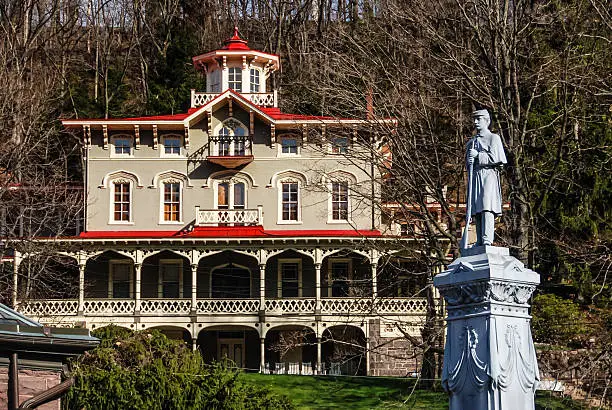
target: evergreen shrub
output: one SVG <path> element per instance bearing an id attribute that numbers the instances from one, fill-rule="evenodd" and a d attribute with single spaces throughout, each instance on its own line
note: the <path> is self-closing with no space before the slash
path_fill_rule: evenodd
<path id="1" fill-rule="evenodd" d="M 269 389 L 249 384 L 239 378 L 240 371 L 229 367 L 229 363 L 205 364 L 199 352 L 191 351 L 183 342 L 169 339 L 158 331 L 135 332 L 114 326 L 95 330 L 94 335 L 102 339 L 101 345 L 71 364 L 75 383 L 63 401 L 63 409 L 68 410 L 86 409 L 123 410 L 226 409 L 230 410 L 281 409 L 295 408 L 284 395 L 273 394 Z"/>
<path id="2" fill-rule="evenodd" d="M 574 347 L 580 344 L 581 340 L 586 333 L 585 320 L 585 316 L 578 305 L 569 300 L 561 298 L 553 294 L 541 294 L 534 297 L 532 303 L 532 326 L 535 342 Z"/>

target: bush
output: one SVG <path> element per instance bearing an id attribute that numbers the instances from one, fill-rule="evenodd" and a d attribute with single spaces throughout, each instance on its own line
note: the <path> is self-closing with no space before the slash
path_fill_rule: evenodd
<path id="1" fill-rule="evenodd" d="M 199 352 L 193 352 L 180 341 L 171 340 L 159 332 L 130 332 L 115 326 L 94 332 L 96 336 L 104 338 L 100 347 L 84 355 L 71 365 L 75 380 L 75 384 L 68 393 L 63 403 L 64 410 L 101 409 L 107 410 L 120 409 L 172 410 L 177 409 L 254 409 L 294 409 L 286 397 L 272 394 L 268 389 L 248 384 L 238 378 L 240 372 L 228 368 L 224 363 L 205 364 Z"/>
<path id="2" fill-rule="evenodd" d="M 567 299 L 563 299 L 553 294 L 541 294 L 533 298 L 532 309 L 532 327 L 534 334 L 534 338 L 536 342 L 547 343 L 568 346 L 575 346 L 581 342 L 581 336 L 585 336 L 586 330 L 584 323 L 585 321 L 585 316 L 576 304 Z"/>

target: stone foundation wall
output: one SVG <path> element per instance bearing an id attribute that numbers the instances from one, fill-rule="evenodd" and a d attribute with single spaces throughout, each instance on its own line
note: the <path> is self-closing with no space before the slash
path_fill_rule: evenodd
<path id="1" fill-rule="evenodd" d="M 61 376 L 59 372 L 28 370 L 19 370 L 19 391 L 20 395 L 19 400 L 20 405 L 24 401 L 60 383 L 61 381 Z M 8 369 L 5 367 L 0 367 L 0 409 L 4 409 L 8 408 Z M 60 410 L 60 400 L 56 400 L 36 408 L 39 410 Z"/>
<path id="2" fill-rule="evenodd" d="M 420 357 L 411 357 L 415 354 L 410 343 L 403 337 L 399 335 L 391 336 L 389 331 L 383 332 L 387 337 L 381 335 L 381 327 L 386 325 L 381 323 L 381 319 L 374 319 L 369 323 L 370 345 L 370 370 L 369 375 L 374 376 L 383 376 L 406 377 L 416 372 L 420 372 Z"/>

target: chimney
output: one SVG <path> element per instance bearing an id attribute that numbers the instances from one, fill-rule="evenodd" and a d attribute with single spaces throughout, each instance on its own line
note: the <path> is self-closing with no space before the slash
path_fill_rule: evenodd
<path id="1" fill-rule="evenodd" d="M 371 85 L 368 89 L 366 96 L 366 119 L 369 120 L 373 120 L 374 118 L 373 96 L 373 91 Z"/>

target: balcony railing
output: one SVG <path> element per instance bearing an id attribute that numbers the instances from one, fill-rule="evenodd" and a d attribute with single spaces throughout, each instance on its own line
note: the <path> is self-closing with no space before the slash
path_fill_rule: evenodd
<path id="1" fill-rule="evenodd" d="M 266 107 L 277 107 L 277 92 L 271 93 L 240 93 L 241 96 L 256 105 Z M 196 108 L 205 105 L 219 95 L 221 93 L 210 93 L 196 92 L 192 89 L 191 96 L 191 108 Z"/>
<path id="2" fill-rule="evenodd" d="M 236 136 L 218 135 L 209 137 L 208 154 L 206 159 L 210 162 L 229 168 L 235 168 L 239 166 L 247 164 L 253 161 L 252 148 L 252 138 L 249 136 Z"/>
<path id="3" fill-rule="evenodd" d="M 257 209 L 201 209 L 196 205 L 195 210 L 196 217 L 195 224 L 197 226 L 263 226 L 263 207 L 259 205 Z"/>
<path id="4" fill-rule="evenodd" d="M 414 315 L 422 315 L 426 313 L 427 300 L 423 298 L 378 298 L 374 302 L 368 298 L 321 298 L 321 313 L 327 315 L 369 315 L 373 314 Z M 246 299 L 216 299 L 209 298 L 196 300 L 196 310 L 198 314 L 231 314 L 256 315 L 260 310 L 260 300 L 252 298 Z M 67 300 L 32 300 L 18 304 L 18 311 L 26 315 L 35 317 L 56 318 L 78 316 L 78 300 L 74 299 Z M 87 317 L 131 316 L 135 314 L 136 304 L 134 299 L 85 299 L 83 306 L 83 315 Z M 140 310 L 138 314 L 144 316 L 189 315 L 191 311 L 191 299 L 141 299 L 140 304 Z M 316 298 L 271 298 L 264 301 L 265 311 L 271 314 L 279 315 L 290 314 L 302 314 L 311 315 L 315 313 L 316 305 Z"/>

